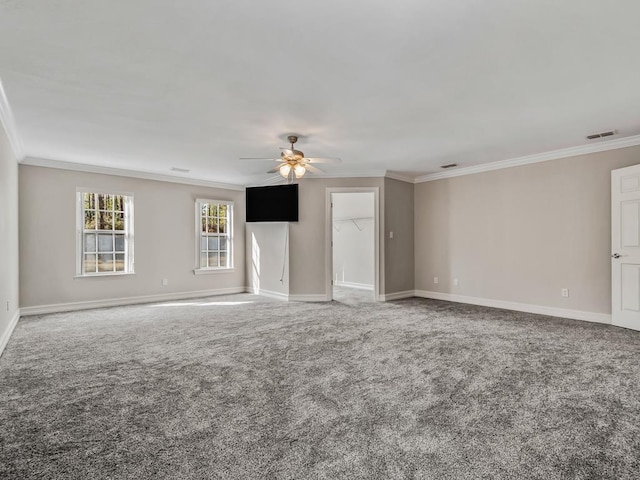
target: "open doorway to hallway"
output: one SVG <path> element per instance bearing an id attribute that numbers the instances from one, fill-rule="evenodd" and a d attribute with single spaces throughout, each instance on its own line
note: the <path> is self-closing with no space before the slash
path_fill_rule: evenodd
<path id="1" fill-rule="evenodd" d="M 375 217 L 376 213 L 374 192 L 333 192 L 331 196 L 332 210 L 332 299 L 347 303 L 375 302 L 376 264 L 376 225 Z"/>

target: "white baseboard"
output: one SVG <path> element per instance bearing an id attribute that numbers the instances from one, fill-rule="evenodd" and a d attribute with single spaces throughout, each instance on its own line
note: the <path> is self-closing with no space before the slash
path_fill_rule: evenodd
<path id="1" fill-rule="evenodd" d="M 251 287 L 247 287 L 245 292 L 253 294 L 260 295 L 269 298 L 277 299 L 287 301 L 290 296 L 284 293 L 271 291 L 262 289 L 255 289 Z"/>
<path id="2" fill-rule="evenodd" d="M 11 336 L 21 316 L 21 310 L 18 308 L 14 315 L 10 321 L 7 327 L 0 337 L 0 356 L 1 356 L 5 348 L 8 343 Z"/>
<path id="3" fill-rule="evenodd" d="M 606 314 L 559 308 L 505 301 L 466 296 L 454 294 L 417 290 L 414 293 L 416 297 L 428 298 L 483 306 L 524 312 L 571 319 L 607 324 L 612 324 L 611 314 Z"/>
<path id="4" fill-rule="evenodd" d="M 21 308 L 21 315 L 24 316 L 54 313 L 109 307 L 128 305 L 190 299 L 193 298 L 213 296 L 242 293 L 246 291 L 245 287 L 230 287 L 230 288 L 174 293 L 110 299 L 46 305 L 27 307 Z"/>
<path id="5" fill-rule="evenodd" d="M 20 317 L 34 315 L 136 304 L 181 300 L 202 297 L 232 294 L 248 292 L 254 293 L 250 287 L 231 287 L 229 288 L 132 297 L 69 303 L 24 307 L 17 311 L 5 331 L 0 338 L 0 355 L 1 355 Z M 446 293 L 417 290 L 390 293 L 378 296 L 380 301 L 388 301 L 414 297 L 428 298 L 490 307 L 592 322 L 607 324 L 611 324 L 611 315 L 598 313 L 497 300 Z M 293 294 L 287 295 L 282 293 L 260 290 L 259 294 L 266 297 L 289 301 L 314 302 L 324 302 L 329 300 L 325 294 Z"/>
<path id="6" fill-rule="evenodd" d="M 344 287 L 358 289 L 374 291 L 374 285 L 369 284 L 365 284 L 350 282 L 346 282 L 336 281 L 334 286 L 340 286 Z"/>
<path id="7" fill-rule="evenodd" d="M 379 294 L 379 300 L 384 302 L 385 301 L 400 300 L 398 299 L 410 298 L 416 296 L 414 290 L 406 291 L 396 292 L 385 294 Z"/>
<path id="8" fill-rule="evenodd" d="M 328 301 L 326 294 L 286 294 L 278 292 L 274 292 L 262 289 L 256 290 L 251 287 L 247 287 L 246 292 L 263 296 L 270 298 L 278 299 L 286 301 L 315 302 L 323 302 Z"/>

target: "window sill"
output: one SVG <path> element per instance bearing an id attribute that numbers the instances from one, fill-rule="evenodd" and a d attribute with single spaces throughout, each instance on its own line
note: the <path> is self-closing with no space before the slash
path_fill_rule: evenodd
<path id="1" fill-rule="evenodd" d="M 217 274 L 226 273 L 231 273 L 235 272 L 235 268 L 206 268 L 204 269 L 194 269 L 193 272 L 196 275 Z"/>
<path id="2" fill-rule="evenodd" d="M 127 273 L 117 273 L 113 272 L 115 273 L 100 273 L 85 275 L 76 275 L 72 278 L 76 279 L 97 278 L 113 277 L 130 276 L 135 276 L 135 272 Z"/>

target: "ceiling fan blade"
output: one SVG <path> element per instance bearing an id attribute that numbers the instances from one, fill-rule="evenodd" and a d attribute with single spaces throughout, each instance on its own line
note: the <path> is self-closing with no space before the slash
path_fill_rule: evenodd
<path id="1" fill-rule="evenodd" d="M 239 160 L 272 160 L 277 162 L 281 162 L 282 160 L 281 158 L 277 158 L 259 157 L 243 157 L 238 159 Z"/>
<path id="2" fill-rule="evenodd" d="M 307 163 L 305 164 L 304 165 L 305 169 L 312 173 L 317 174 L 321 174 L 325 173 L 324 171 L 308 163 Z"/>
<path id="3" fill-rule="evenodd" d="M 281 161 L 281 158 L 276 158 L 258 157 L 241 157 L 243 158 L 239 158 L 239 160 L 266 160 Z"/>
<path id="4" fill-rule="evenodd" d="M 305 163 L 327 163 L 338 164 L 343 162 L 340 158 L 326 157 L 307 157 L 305 158 L 304 159 Z"/>
<path id="5" fill-rule="evenodd" d="M 281 167 L 276 167 L 272 169 L 266 172 L 266 173 L 271 174 L 271 173 L 275 173 L 279 172 L 279 168 Z"/>

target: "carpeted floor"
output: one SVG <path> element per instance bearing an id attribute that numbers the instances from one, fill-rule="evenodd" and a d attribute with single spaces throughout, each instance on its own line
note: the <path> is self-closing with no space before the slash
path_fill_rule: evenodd
<path id="1" fill-rule="evenodd" d="M 31 479 L 218 479 L 383 479 L 408 478 L 457 479 L 637 479 L 640 475 L 640 333 L 614 327 L 445 302 L 414 299 L 385 303 L 283 303 L 246 294 L 181 302 L 126 307 L 22 318 L 0 362 L 0 478 Z"/>
<path id="2" fill-rule="evenodd" d="M 333 300 L 337 302 L 349 305 L 355 305 L 374 302 L 374 294 L 373 290 L 367 290 L 351 288 L 339 286 L 333 286 Z"/>

